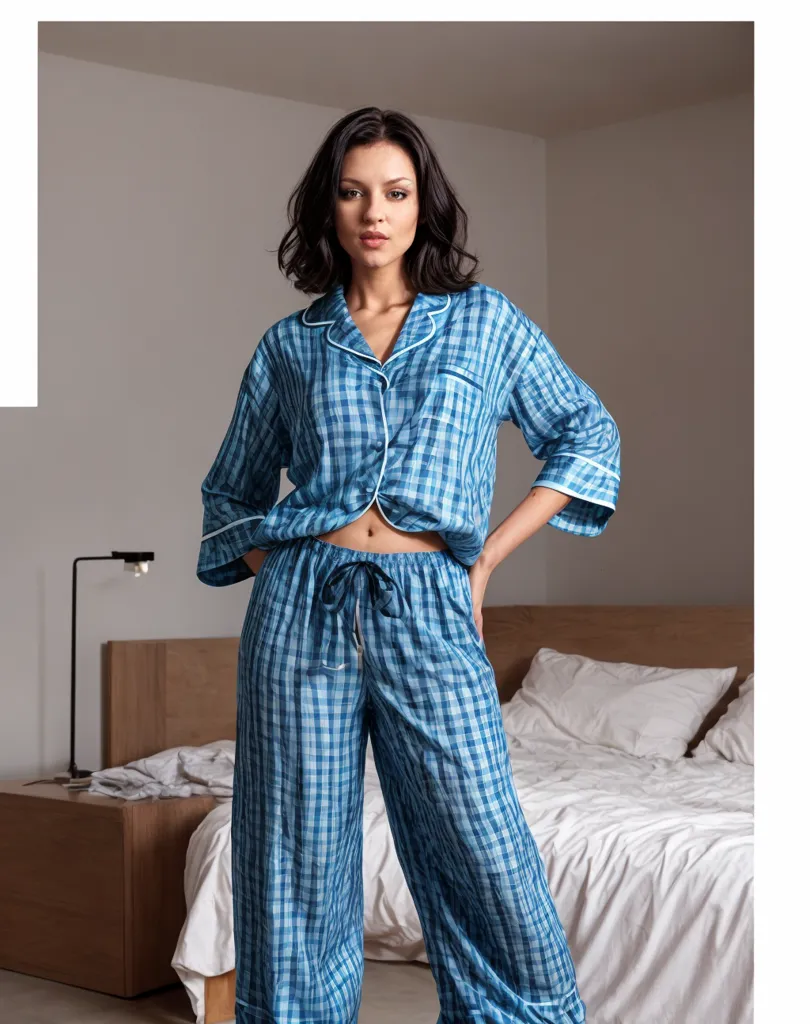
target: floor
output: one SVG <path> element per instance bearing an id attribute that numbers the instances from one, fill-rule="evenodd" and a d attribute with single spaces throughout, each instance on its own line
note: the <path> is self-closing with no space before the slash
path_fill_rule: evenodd
<path id="1" fill-rule="evenodd" d="M 132 999 L 123 999 L 0 969 L 0 1018 L 4 1024 L 195 1024 L 186 990 L 180 985 Z M 439 1008 L 434 980 L 428 966 L 420 963 L 390 963 L 366 960 L 359 1024 L 436 1024 Z"/>

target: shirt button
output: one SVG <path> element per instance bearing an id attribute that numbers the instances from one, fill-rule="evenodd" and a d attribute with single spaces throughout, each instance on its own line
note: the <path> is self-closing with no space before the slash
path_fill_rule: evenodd
<path id="1" fill-rule="evenodd" d="M 381 441 L 377 441 L 374 446 L 374 450 L 378 451 L 382 451 L 383 450 L 385 446 L 383 442 Z"/>

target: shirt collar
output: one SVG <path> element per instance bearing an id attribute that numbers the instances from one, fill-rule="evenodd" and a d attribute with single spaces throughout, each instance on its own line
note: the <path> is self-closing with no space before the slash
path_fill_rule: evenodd
<path id="1" fill-rule="evenodd" d="M 327 328 L 327 340 L 331 343 L 373 361 L 377 358 L 354 322 L 346 302 L 342 284 L 338 283 L 333 288 L 311 304 L 302 313 L 302 323 L 311 328 Z M 452 294 L 432 294 L 418 292 L 397 338 L 393 349 L 384 365 L 408 350 L 438 336 L 442 325 L 450 310 Z"/>

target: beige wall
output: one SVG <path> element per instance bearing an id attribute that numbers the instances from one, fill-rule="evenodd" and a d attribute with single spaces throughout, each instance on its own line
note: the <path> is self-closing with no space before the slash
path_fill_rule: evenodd
<path id="1" fill-rule="evenodd" d="M 14 442 L 0 446 L 0 469 L 8 498 L 4 508 L 0 701 L 5 711 L 0 748 L 0 774 L 53 773 L 68 764 L 71 568 L 73 557 L 131 547 L 155 550 L 156 561 L 147 577 L 136 580 L 116 563 L 81 563 L 79 568 L 78 759 L 81 767 L 100 768 L 99 711 L 100 645 L 109 638 L 238 635 L 252 583 L 217 590 L 198 583 L 195 572 L 201 526 L 200 484 L 227 427 L 242 372 L 264 329 L 309 301 L 280 275 L 274 254 L 284 229 L 286 200 L 326 130 L 345 112 L 42 54 L 40 59 L 39 408 L 0 410 L 0 430 Z M 531 136 L 421 118 L 471 217 L 470 246 L 483 256 L 485 279 L 507 289 L 511 280 L 543 281 L 546 269 L 533 244 L 542 228 L 543 146 Z M 525 470 L 513 478 L 515 504 L 532 478 Z"/>
<path id="2" fill-rule="evenodd" d="M 6 499 L 2 540 L 0 700 L 4 709 L 0 775 L 49 774 L 67 767 L 70 664 L 71 559 L 129 547 L 154 549 L 157 560 L 147 577 L 135 580 L 115 563 L 80 564 L 77 759 L 81 767 L 100 768 L 99 698 L 100 645 L 109 638 L 238 635 L 251 584 L 212 590 L 194 575 L 201 523 L 199 486 L 227 426 L 242 370 L 265 328 L 309 301 L 279 274 L 274 253 L 284 228 L 286 199 L 327 128 L 345 112 L 40 54 L 39 407 L 0 410 L 0 457 Z M 600 392 L 619 423 L 625 450 L 619 512 L 597 541 L 543 529 L 492 575 L 486 602 L 746 600 L 750 590 L 750 106 L 744 99 L 682 111 L 553 142 L 472 125 L 419 118 L 470 216 L 470 248 L 482 258 L 481 280 L 505 291 L 544 327 L 569 363 Z M 492 527 L 521 499 L 538 469 L 515 427 L 503 425 Z M 721 499 L 732 517 L 712 515 Z"/>
<path id="3" fill-rule="evenodd" d="M 732 99 L 690 107 L 574 135 L 547 143 L 548 331 L 573 368 L 588 379 L 615 417 L 622 437 L 622 480 L 617 511 L 600 539 L 560 536 L 548 539 L 544 569 L 550 600 L 560 603 L 747 603 L 753 601 L 753 95 L 742 95 Z"/>

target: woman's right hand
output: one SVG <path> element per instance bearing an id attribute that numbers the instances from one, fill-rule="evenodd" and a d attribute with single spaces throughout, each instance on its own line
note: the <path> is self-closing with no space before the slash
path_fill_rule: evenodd
<path id="1" fill-rule="evenodd" d="M 265 549 L 254 548 L 241 557 L 256 576 L 260 567 L 268 553 Z"/>

